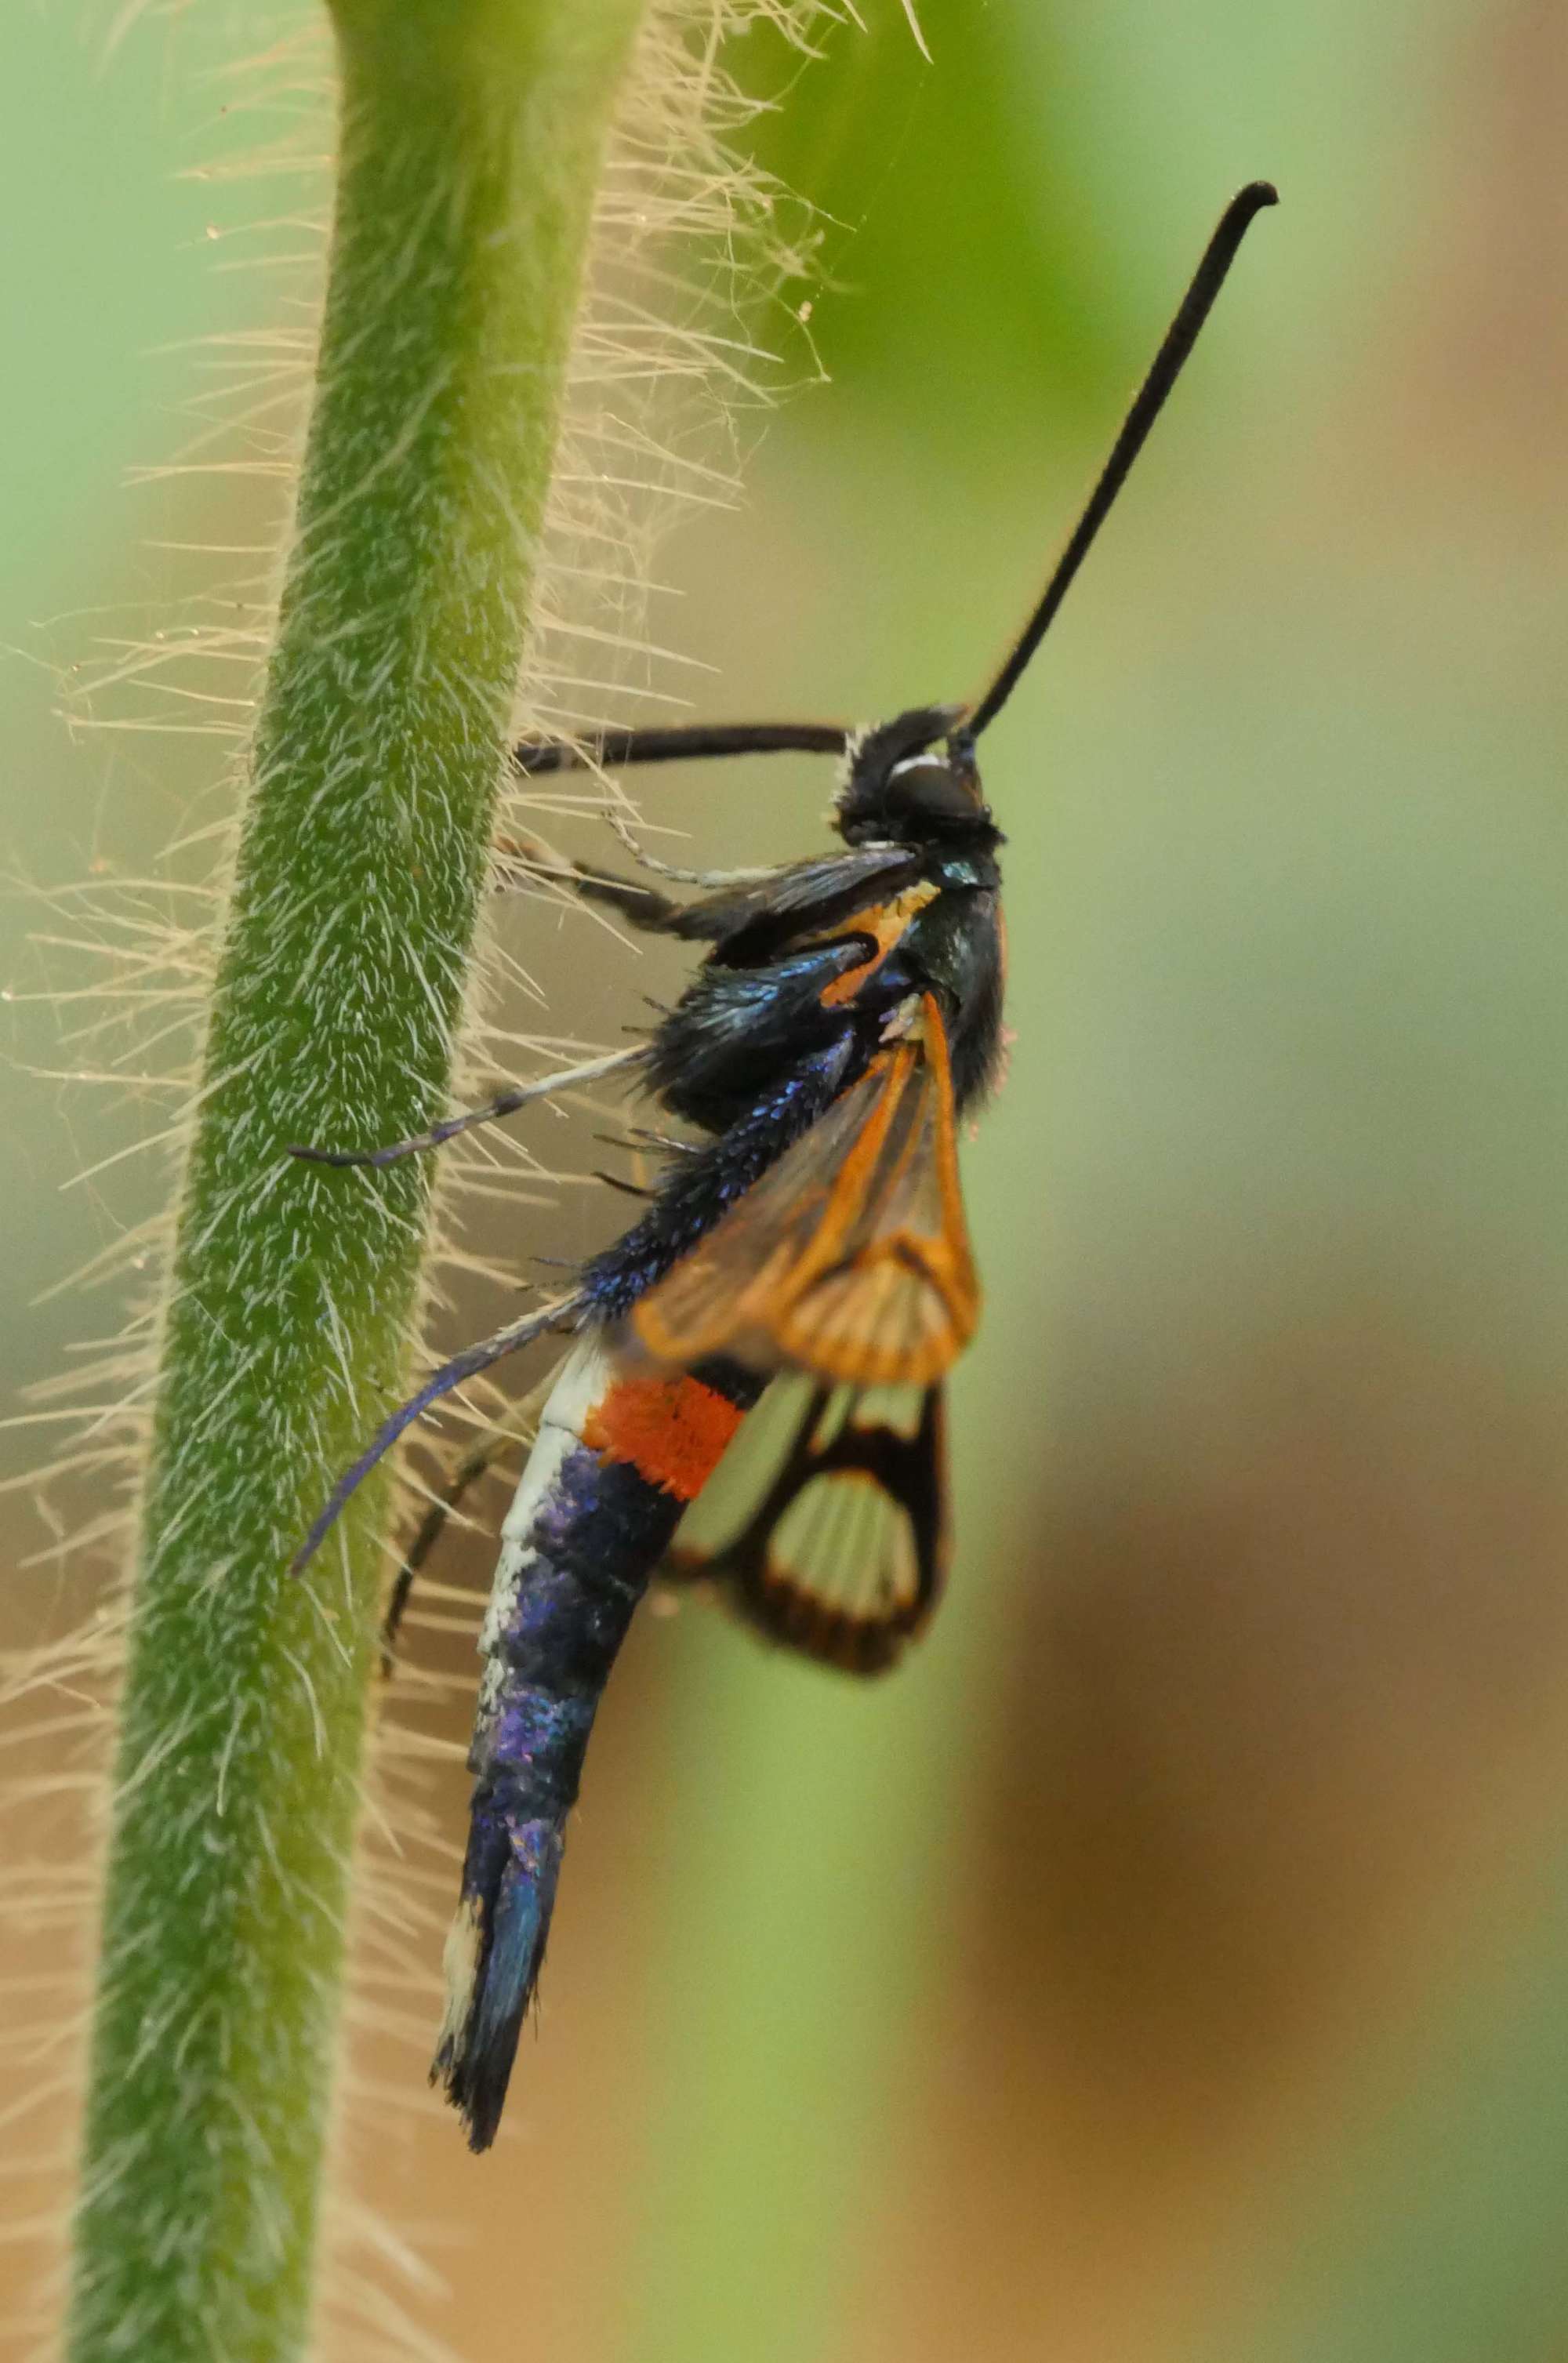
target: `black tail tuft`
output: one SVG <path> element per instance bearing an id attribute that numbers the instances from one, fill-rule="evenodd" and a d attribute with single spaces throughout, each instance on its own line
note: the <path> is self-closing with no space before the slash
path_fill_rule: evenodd
<path id="1" fill-rule="evenodd" d="M 560 1819 L 536 1819 L 511 1825 L 503 1814 L 477 1814 L 465 1869 L 463 1892 L 446 1947 L 448 2007 L 431 2072 L 466 2120 L 471 2148 L 478 2153 L 489 2148 L 499 2124 L 524 2018 L 533 1999 L 545 1950 L 564 1839 Z"/>

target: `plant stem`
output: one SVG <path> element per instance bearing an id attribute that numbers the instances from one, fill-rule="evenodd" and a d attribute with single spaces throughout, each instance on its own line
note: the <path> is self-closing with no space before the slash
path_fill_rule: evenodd
<path id="1" fill-rule="evenodd" d="M 403 1381 L 425 1228 L 429 1173 L 417 1160 L 373 1178 L 302 1168 L 284 1156 L 291 1140 L 384 1141 L 425 1126 L 447 1090 L 603 139 L 641 0 L 337 0 L 342 150 L 319 372 L 277 639 L 267 678 L 175 1244 L 123 1705 L 69 2346 L 74 2363 L 155 2356 L 160 2363 L 283 2363 L 306 2338 L 378 1575 L 379 1487 L 353 1505 L 338 1543 L 299 1581 L 283 1570 L 312 1510 Z"/>

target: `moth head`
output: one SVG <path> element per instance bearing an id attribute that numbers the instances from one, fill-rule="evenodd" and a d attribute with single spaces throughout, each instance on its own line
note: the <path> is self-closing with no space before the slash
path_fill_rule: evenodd
<path id="1" fill-rule="evenodd" d="M 972 844 L 978 838 L 996 841 L 992 816 L 983 798 L 972 738 L 963 726 L 967 709 L 960 704 L 911 708 L 886 723 L 852 735 L 847 744 L 847 766 L 836 804 L 836 826 L 847 843 L 887 842 L 921 845 Z"/>

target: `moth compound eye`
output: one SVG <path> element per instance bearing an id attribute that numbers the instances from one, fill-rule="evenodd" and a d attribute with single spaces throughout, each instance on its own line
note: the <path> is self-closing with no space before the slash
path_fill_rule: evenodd
<path id="1" fill-rule="evenodd" d="M 981 811 L 977 779 L 972 769 L 962 772 L 942 759 L 928 756 L 908 759 L 894 766 L 888 775 L 885 793 L 889 812 L 908 818 L 922 829 L 950 824 L 959 827 L 973 827 Z"/>
<path id="2" fill-rule="evenodd" d="M 911 793 L 916 792 L 915 784 L 923 780 L 939 780 L 948 776 L 948 768 L 942 761 L 929 756 L 909 757 L 893 765 L 887 775 L 889 782 L 905 782 L 911 783 Z"/>

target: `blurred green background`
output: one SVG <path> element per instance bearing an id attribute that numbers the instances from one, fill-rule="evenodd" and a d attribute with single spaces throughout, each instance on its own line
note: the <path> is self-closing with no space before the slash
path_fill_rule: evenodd
<path id="1" fill-rule="evenodd" d="M 924 0 L 928 69 L 889 0 L 868 0 L 756 142 L 830 217 L 810 329 L 827 375 L 768 426 L 739 513 L 706 514 L 666 547 L 654 637 L 716 666 L 705 707 L 860 716 L 974 691 L 1029 602 L 1225 195 L 1258 172 L 1279 182 L 1195 363 L 1042 657 L 987 744 L 987 786 L 1008 836 L 1012 1068 L 965 1163 L 989 1312 L 954 1391 L 959 1557 L 948 1605 L 916 1661 L 865 1692 L 770 1655 L 700 1608 L 642 1621 L 596 1739 L 545 1992 L 500 2150 L 479 2165 L 439 2113 L 350 2117 L 354 2174 L 445 2280 L 424 2287 L 369 2240 L 365 2269 L 409 2321 L 462 2355 L 617 2363 L 1563 2363 L 1568 2357 L 1568 950 L 1561 915 L 1567 876 L 1568 17 L 1546 1 Z M 155 11 L 104 61 L 109 16 L 13 8 L 2 40 L 5 538 L 0 565 L 6 868 L 45 882 L 140 861 L 210 804 L 221 742 L 65 729 L 60 675 L 191 587 L 172 542 L 255 540 L 260 495 L 219 481 L 122 487 L 200 432 L 192 338 L 284 318 L 292 297 L 218 230 L 288 213 L 287 192 L 175 175 L 267 136 L 209 72 L 257 41 L 248 8 Z M 12 1224 L 6 1331 L 23 1381 L 107 1322 L 103 1304 L 32 1298 L 139 1211 L 152 1181 L 58 1191 L 155 1114 L 19 1073 L 0 1151 Z M 782 857 L 820 843 L 825 778 L 776 764 L 660 787 L 657 813 L 713 862 Z M 625 959 L 567 1022 L 605 1037 L 669 976 Z M 580 982 L 582 944 L 522 909 L 506 924 L 522 960 Z M 418 2096 L 418 2056 L 384 2033 L 360 2063 L 372 2084 Z M 577 1192 L 546 1245 L 578 1252 L 615 1212 Z M 37 982 L 27 896 L 6 909 L 18 990 Z M 427 1965 L 446 1905 L 442 1874 L 408 1925 Z M 447 1769 L 431 1806 L 455 1855 L 463 1783 Z M 19 1055 L 48 1065 L 50 1023 L 22 1009 Z M 486 1552 L 467 1543 L 451 1580 L 487 1583 Z M 24 1636 L 55 1603 L 18 1586 Z M 353 2351 L 405 2353 L 389 2324 Z"/>

